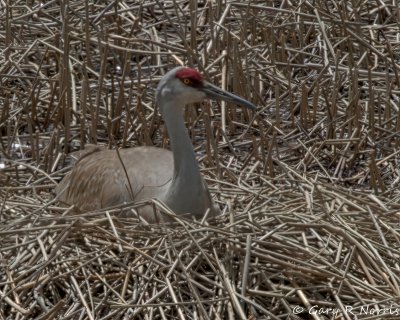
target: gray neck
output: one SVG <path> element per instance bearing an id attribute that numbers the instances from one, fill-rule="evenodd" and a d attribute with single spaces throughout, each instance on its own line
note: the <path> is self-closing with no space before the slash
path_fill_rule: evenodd
<path id="1" fill-rule="evenodd" d="M 194 207 L 199 200 L 199 196 L 203 193 L 204 187 L 196 158 L 188 132 L 184 122 L 182 112 L 185 105 L 179 105 L 179 102 L 174 101 L 165 97 L 163 100 L 163 106 L 161 111 L 166 125 L 170 140 L 174 161 L 174 169 L 173 178 L 166 194 L 166 203 L 177 213 L 186 213 Z"/>

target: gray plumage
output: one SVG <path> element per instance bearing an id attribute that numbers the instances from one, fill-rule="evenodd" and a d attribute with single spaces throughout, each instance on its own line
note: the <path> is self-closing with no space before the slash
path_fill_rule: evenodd
<path id="1" fill-rule="evenodd" d="M 219 208 L 214 204 L 207 187 L 200 173 L 193 148 L 182 115 L 184 106 L 189 103 L 199 102 L 208 98 L 225 100 L 252 109 L 256 109 L 254 105 L 243 99 L 220 89 L 202 79 L 201 75 L 193 69 L 182 67 L 178 67 L 168 72 L 161 80 L 156 91 L 156 98 L 170 138 L 172 152 L 164 149 L 153 147 L 141 147 L 119 150 L 120 158 L 115 150 L 107 150 L 101 147 L 89 146 L 80 154 L 79 158 L 71 172 L 61 182 L 56 189 L 60 201 L 74 205 L 82 211 L 89 211 L 112 206 L 128 202 L 155 198 L 163 202 L 178 215 L 188 214 L 200 219 L 209 208 L 211 217 L 219 214 Z M 166 215 L 154 212 L 154 206 L 149 205 L 138 208 L 138 213 L 145 219 L 150 222 L 170 220 Z"/>

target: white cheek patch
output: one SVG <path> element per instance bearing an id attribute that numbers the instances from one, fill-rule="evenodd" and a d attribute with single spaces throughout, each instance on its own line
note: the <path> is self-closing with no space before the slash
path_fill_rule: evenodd
<path id="1" fill-rule="evenodd" d="M 161 92 L 162 95 L 167 95 L 172 93 L 172 90 L 165 86 L 165 88 L 164 86 Z"/>

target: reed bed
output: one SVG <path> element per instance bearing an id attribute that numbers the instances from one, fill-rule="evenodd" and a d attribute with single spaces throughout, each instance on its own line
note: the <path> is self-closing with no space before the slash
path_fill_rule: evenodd
<path id="1" fill-rule="evenodd" d="M 180 1 L 45 1 L 0 1 L 0 206 L 0 319 L 335 319 L 399 319 L 400 309 L 400 208 L 399 175 L 400 81 L 399 6 L 397 1 Z M 260 108 L 254 113 L 232 106 L 211 102 L 188 107 L 184 114 L 205 179 L 224 214 L 212 220 L 194 221 L 176 218 L 174 223 L 155 225 L 119 214 L 124 208 L 135 209 L 140 203 L 80 214 L 55 199 L 53 189 L 74 163 L 70 153 L 84 148 L 88 143 L 120 148 L 148 145 L 168 147 L 168 138 L 154 100 L 154 91 L 159 78 L 168 70 L 179 63 L 198 68 L 207 79 L 254 102 Z"/>

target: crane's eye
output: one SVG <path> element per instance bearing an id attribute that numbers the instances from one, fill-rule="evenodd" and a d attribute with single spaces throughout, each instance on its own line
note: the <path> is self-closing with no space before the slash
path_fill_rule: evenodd
<path id="1" fill-rule="evenodd" d="M 191 86 L 192 84 L 192 80 L 188 78 L 185 78 L 181 81 L 186 85 Z"/>

